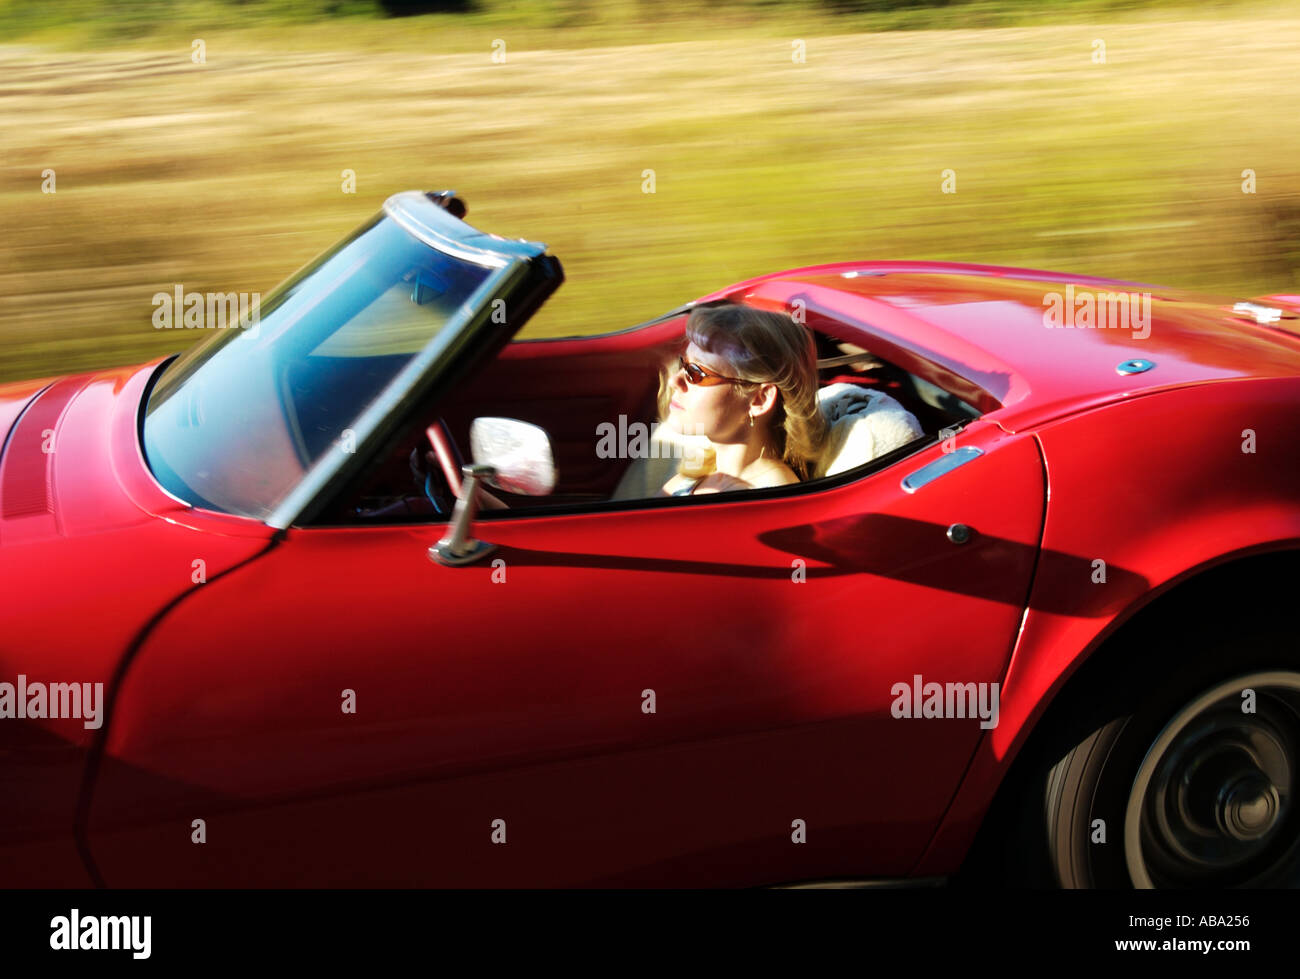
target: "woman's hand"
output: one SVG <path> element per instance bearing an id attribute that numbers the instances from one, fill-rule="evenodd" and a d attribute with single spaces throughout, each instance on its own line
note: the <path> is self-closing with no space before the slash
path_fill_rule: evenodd
<path id="1" fill-rule="evenodd" d="M 754 488 L 750 483 L 725 473 L 714 472 L 705 477 L 696 488 L 693 495 L 698 495 L 706 493 L 716 493 L 750 489 Z"/>
<path id="2" fill-rule="evenodd" d="M 691 495 L 696 495 L 752 489 L 753 485 L 738 478 L 725 473 L 713 472 L 704 477 L 696 486 Z M 671 496 L 674 492 L 691 483 L 692 479 L 679 474 L 674 475 L 659 492 L 658 496 Z"/>

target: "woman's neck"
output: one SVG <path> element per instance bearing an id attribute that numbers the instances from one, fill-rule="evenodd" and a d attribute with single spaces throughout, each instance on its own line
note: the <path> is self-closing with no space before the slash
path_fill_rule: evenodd
<path id="1" fill-rule="evenodd" d="M 716 471 L 743 480 L 746 475 L 752 475 L 781 464 L 781 460 L 773 447 L 765 438 L 763 434 L 756 430 L 745 442 L 714 444 Z"/>

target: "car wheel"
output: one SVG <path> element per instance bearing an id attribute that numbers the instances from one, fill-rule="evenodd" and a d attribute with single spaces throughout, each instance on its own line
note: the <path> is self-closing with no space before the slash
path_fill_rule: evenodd
<path id="1" fill-rule="evenodd" d="M 1113 720 L 1085 737 L 1050 770 L 1045 800 L 1050 855 L 1058 882 L 1065 887 L 1283 887 L 1300 885 L 1300 814 L 1295 795 L 1300 774 L 1300 671 L 1272 670 L 1242 674 L 1202 687 L 1173 710 L 1143 711 Z"/>
<path id="2" fill-rule="evenodd" d="M 1014 884 L 1079 888 L 1300 887 L 1300 666 L 1287 633 L 1271 629 L 1223 637 L 1162 634 L 1165 655 L 1151 655 L 1151 634 L 1118 644 L 1104 669 L 1091 671 L 1052 712 L 1054 720 L 1025 760 L 988 818 L 998 824 L 983 831 L 959 880 L 979 874 Z"/>

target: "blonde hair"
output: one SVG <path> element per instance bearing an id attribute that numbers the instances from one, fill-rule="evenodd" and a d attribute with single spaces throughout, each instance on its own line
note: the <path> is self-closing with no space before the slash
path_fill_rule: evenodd
<path id="1" fill-rule="evenodd" d="M 818 384 L 815 343 L 810 332 L 784 314 L 756 309 L 738 303 L 694 308 L 688 319 L 685 331 L 687 341 L 724 359 L 730 367 L 725 373 L 750 383 L 730 385 L 741 400 L 750 400 L 762 384 L 775 384 L 779 393 L 772 414 L 771 432 L 780 458 L 802 480 L 806 480 L 826 441 L 826 424 L 817 401 Z M 691 479 L 715 471 L 716 455 L 710 450 L 702 453 L 686 453 L 678 471 Z M 667 404 L 671 397 L 670 383 L 676 369 L 675 361 L 661 384 L 660 419 L 667 418 Z"/>

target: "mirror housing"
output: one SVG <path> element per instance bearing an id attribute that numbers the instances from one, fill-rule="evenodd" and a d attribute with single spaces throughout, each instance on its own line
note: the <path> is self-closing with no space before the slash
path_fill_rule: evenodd
<path id="1" fill-rule="evenodd" d="M 545 430 L 536 425 L 514 419 L 495 417 L 481 417 L 474 420 L 470 432 L 471 452 L 475 463 L 491 467 L 490 484 L 504 491 L 520 495 L 540 496 L 552 493 L 557 479 L 550 440 Z"/>

